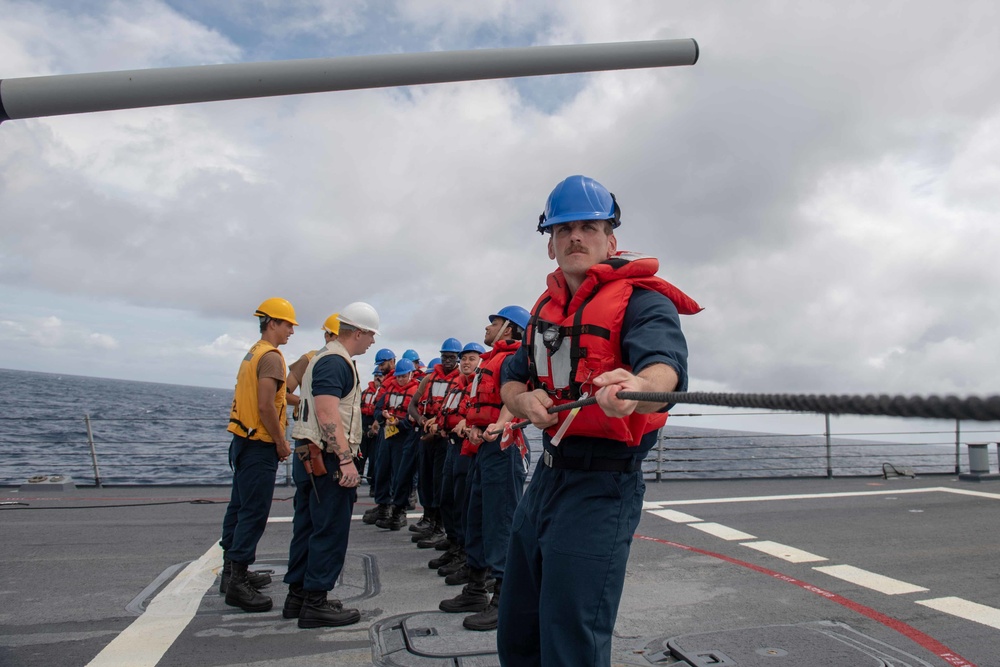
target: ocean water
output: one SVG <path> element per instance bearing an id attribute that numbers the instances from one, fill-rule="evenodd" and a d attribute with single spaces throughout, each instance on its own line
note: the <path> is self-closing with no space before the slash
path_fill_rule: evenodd
<path id="1" fill-rule="evenodd" d="M 6 407 L 0 417 L 0 485 L 19 485 L 35 475 L 69 475 L 79 485 L 96 483 L 85 418 L 89 416 L 100 477 L 103 484 L 227 484 L 232 480 L 227 458 L 230 436 L 226 430 L 233 390 L 216 389 L 0 369 L 0 405 Z M 827 468 L 825 439 L 814 435 L 792 436 L 669 425 L 661 432 L 661 449 L 652 451 L 643 465 L 647 480 L 784 476 L 825 476 Z M 884 463 L 925 473 L 951 473 L 955 467 L 955 447 L 944 441 L 934 444 L 902 444 L 835 437 L 831 467 L 835 476 L 880 475 Z M 529 473 L 540 459 L 540 433 L 531 427 L 525 430 L 531 451 Z M 283 465 L 277 473 L 278 484 L 290 481 L 290 471 Z M 967 470 L 967 459 L 963 450 L 962 469 Z"/>

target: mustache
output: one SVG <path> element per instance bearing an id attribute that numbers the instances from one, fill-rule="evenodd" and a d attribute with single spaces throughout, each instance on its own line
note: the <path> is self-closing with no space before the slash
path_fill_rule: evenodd
<path id="1" fill-rule="evenodd" d="M 585 252 L 586 250 L 582 244 L 572 243 L 566 250 L 566 254 L 577 252 Z"/>

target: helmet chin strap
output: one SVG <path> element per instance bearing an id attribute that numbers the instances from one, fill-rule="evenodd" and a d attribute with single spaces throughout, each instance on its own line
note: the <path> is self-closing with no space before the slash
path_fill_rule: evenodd
<path id="1" fill-rule="evenodd" d="M 503 325 L 499 328 L 497 333 L 494 338 L 490 344 L 491 349 L 500 338 L 504 329 L 506 328 L 510 321 L 506 319 L 503 320 Z"/>

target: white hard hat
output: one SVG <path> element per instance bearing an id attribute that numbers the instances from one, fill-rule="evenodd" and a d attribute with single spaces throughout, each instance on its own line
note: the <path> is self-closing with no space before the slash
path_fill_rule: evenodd
<path id="1" fill-rule="evenodd" d="M 339 314 L 339 319 L 342 324 L 349 325 L 361 330 L 368 331 L 379 334 L 380 321 L 377 312 L 370 304 L 358 301 L 348 305 L 341 310 Z"/>

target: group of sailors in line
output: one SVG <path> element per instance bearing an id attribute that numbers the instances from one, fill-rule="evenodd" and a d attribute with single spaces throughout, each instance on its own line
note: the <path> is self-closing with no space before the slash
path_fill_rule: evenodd
<path id="1" fill-rule="evenodd" d="M 378 351 L 372 379 L 363 389 L 353 357 L 366 353 L 379 333 L 379 316 L 367 302 L 352 302 L 324 323 L 325 346 L 286 367 L 280 351 L 297 324 L 291 303 L 281 298 L 266 299 L 257 310 L 262 336 L 241 361 L 230 420 L 233 487 L 220 542 L 225 558 L 220 587 L 227 604 L 252 612 L 270 610 L 273 601 L 260 590 L 271 582 L 268 573 L 249 571 L 267 522 L 278 464 L 290 456 L 296 489 L 283 618 L 297 619 L 300 628 L 334 627 L 358 623 L 361 613 L 328 596 L 343 570 L 358 484 L 365 473 L 376 505 L 363 515 L 364 523 L 392 533 L 408 525 L 406 514 L 415 477 L 423 517 L 410 528 L 417 546 L 442 550 L 428 565 L 450 584 L 464 584 L 460 594 L 440 601 L 441 611 L 468 614 L 462 625 L 471 630 L 497 629 L 497 652 L 504 667 L 610 665 L 612 639 L 632 538 L 641 515 L 644 486 L 641 467 L 671 406 L 654 398 L 640 401 L 618 395 L 623 391 L 651 397 L 687 389 L 687 348 L 678 315 L 698 313 L 700 305 L 657 275 L 657 259 L 616 249 L 621 210 L 613 194 L 592 178 L 571 175 L 552 189 L 536 229 L 547 237 L 548 256 L 558 265 L 531 311 L 511 305 L 489 314 L 482 345 L 449 338 L 440 345 L 440 361 L 425 368 L 412 350 L 398 359 L 387 347 Z M 527 488 L 528 451 L 517 419 L 542 429 L 543 455 Z M 294 456 L 285 434 L 288 403 L 295 405 Z"/>

